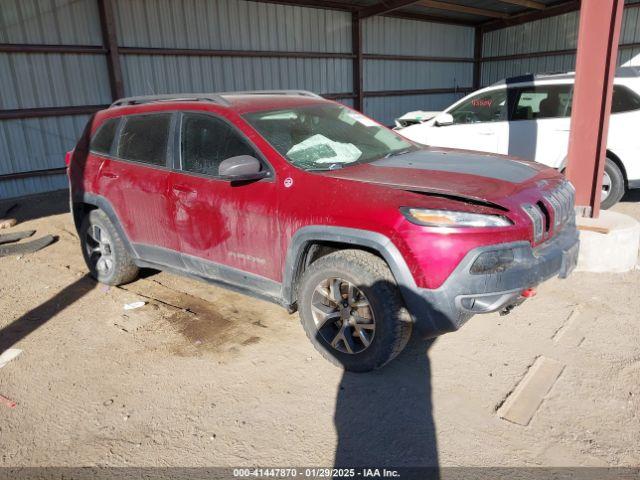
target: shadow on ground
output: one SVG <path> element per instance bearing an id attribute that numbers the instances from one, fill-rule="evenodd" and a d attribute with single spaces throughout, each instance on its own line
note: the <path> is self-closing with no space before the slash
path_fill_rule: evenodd
<path id="1" fill-rule="evenodd" d="M 0 201 L 0 219 L 5 218 L 15 218 L 20 223 L 31 220 L 69 212 L 69 193 L 67 189 L 61 190 Z"/>
<path id="2" fill-rule="evenodd" d="M 341 381 L 337 395 L 334 419 L 338 437 L 334 463 L 336 467 L 434 467 L 429 478 L 434 478 L 437 474 L 438 454 L 434 423 L 432 413 L 431 373 L 427 351 L 431 344 L 417 338 L 412 340 L 401 355 L 381 370 L 365 374 L 345 372 Z"/>
<path id="3" fill-rule="evenodd" d="M 42 326 L 52 318 L 69 306 L 73 304 L 95 288 L 96 282 L 89 275 L 85 275 L 62 289 L 62 290 L 48 300 L 24 314 L 5 327 L 0 330 L 0 354 L 26 337 Z"/>

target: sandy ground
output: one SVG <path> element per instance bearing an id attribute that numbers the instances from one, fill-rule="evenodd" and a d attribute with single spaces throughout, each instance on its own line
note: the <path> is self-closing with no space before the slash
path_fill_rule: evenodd
<path id="1" fill-rule="evenodd" d="M 640 318 L 640 270 L 621 275 L 576 273 L 567 281 L 553 280 L 540 287 L 538 295 L 504 318 L 496 314 L 475 317 L 460 331 L 429 342 L 415 339 L 397 360 L 379 372 L 364 375 L 346 374 L 323 360 L 308 343 L 296 315 L 288 315 L 281 307 L 166 273 L 151 274 L 121 289 L 96 285 L 86 273 L 63 193 L 22 202 L 15 214 L 22 222 L 11 231 L 35 228 L 38 236 L 49 233 L 59 236 L 58 242 L 35 254 L 0 259 L 0 351 L 13 346 L 24 352 L 0 371 L 0 394 L 17 402 L 15 409 L 0 404 L 0 466 L 149 466 L 332 465 L 338 463 L 365 465 L 640 466 Z M 527 427 L 499 419 L 496 410 L 540 355 L 562 362 L 564 369 Z M 640 204 L 627 202 L 616 208 L 640 218 Z M 125 312 L 122 305 L 139 299 L 148 302 L 143 308 Z M 568 326 L 566 321 L 577 307 L 577 319 Z"/>

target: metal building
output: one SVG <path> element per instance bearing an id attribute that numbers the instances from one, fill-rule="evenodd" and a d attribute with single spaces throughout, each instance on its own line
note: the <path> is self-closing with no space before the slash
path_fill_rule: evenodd
<path id="1" fill-rule="evenodd" d="M 415 109 L 433 110 L 443 108 L 472 89 L 514 74 L 568 70 L 574 68 L 579 2 L 550 0 L 353 0 L 0 0 L 0 199 L 65 188 L 64 153 L 72 148 L 90 114 L 120 96 L 156 93 L 292 88 L 312 90 L 359 109 L 387 125 L 403 112 Z M 640 0 L 627 1 L 620 44 L 620 63 L 640 65 Z"/>

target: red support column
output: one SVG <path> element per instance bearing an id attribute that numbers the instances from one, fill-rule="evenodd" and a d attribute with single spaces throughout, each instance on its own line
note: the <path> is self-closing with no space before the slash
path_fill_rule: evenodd
<path id="1" fill-rule="evenodd" d="M 584 207 L 584 214 L 594 217 L 599 216 L 602 181 L 604 169 L 608 128 L 614 76 L 616 67 L 624 0 L 581 0 L 575 83 L 572 105 L 571 127 L 566 175 L 576 188 L 576 206 Z"/>

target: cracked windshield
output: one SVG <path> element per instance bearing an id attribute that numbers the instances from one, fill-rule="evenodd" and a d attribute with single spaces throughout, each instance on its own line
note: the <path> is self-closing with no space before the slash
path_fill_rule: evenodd
<path id="1" fill-rule="evenodd" d="M 244 117 L 268 142 L 292 164 L 306 170 L 327 170 L 340 168 L 346 165 L 370 162 L 378 159 L 406 153 L 418 149 L 412 143 L 361 114 L 341 106 L 324 104 L 281 110 L 257 112 L 244 115 Z"/>

